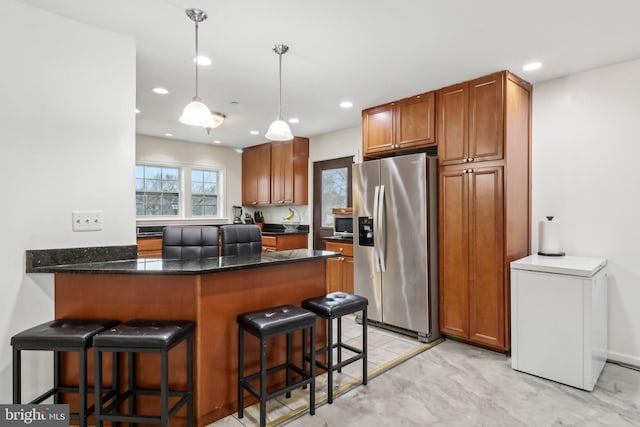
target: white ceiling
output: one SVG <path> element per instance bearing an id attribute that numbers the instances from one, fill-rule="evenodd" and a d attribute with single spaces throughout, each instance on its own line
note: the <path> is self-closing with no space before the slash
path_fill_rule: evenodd
<path id="1" fill-rule="evenodd" d="M 277 114 L 278 84 L 278 57 L 271 49 L 275 43 L 287 43 L 291 49 L 283 58 L 283 117 L 299 117 L 301 123 L 291 125 L 294 134 L 307 137 L 358 125 L 362 109 L 416 94 L 507 68 L 532 83 L 606 65 L 640 58 L 639 0 L 325 0 L 321 1 L 281 0 L 21 0 L 27 3 L 79 21 L 133 37 L 137 43 L 137 107 L 142 111 L 137 117 L 137 133 L 162 136 L 169 132 L 174 138 L 207 143 L 217 139 L 224 145 L 243 147 L 265 142 L 264 133 Z M 194 94 L 194 25 L 183 12 L 188 8 L 201 8 L 210 18 L 200 25 L 200 51 L 213 59 L 213 66 L 200 67 L 200 96 L 210 109 L 227 114 L 227 120 L 209 135 L 202 129 L 184 125 L 177 121 L 181 111 Z M 533 60 L 544 62 L 544 68 L 530 73 L 522 71 L 522 65 Z M 171 93 L 165 96 L 154 95 L 150 90 L 156 86 L 166 87 Z M 354 106 L 348 111 L 337 106 L 342 100 L 351 100 Z M 259 130 L 261 135 L 249 135 L 250 130 Z"/>

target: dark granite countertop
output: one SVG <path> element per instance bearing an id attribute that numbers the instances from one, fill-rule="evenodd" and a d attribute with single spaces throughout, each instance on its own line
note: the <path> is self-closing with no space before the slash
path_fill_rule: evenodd
<path id="1" fill-rule="evenodd" d="M 333 235 L 335 236 L 330 236 L 323 238 L 323 240 L 332 241 L 342 242 L 353 243 L 353 236 L 349 236 Z"/>
<path id="2" fill-rule="evenodd" d="M 291 231 L 280 230 L 276 231 L 264 231 L 263 230 L 262 235 L 267 236 L 288 235 L 301 234 L 309 234 L 309 230 L 295 230 Z"/>
<path id="3" fill-rule="evenodd" d="M 33 268 L 31 273 L 64 273 L 87 274 L 170 274 L 181 275 L 204 274 L 251 268 L 258 268 L 264 266 L 308 261 L 316 259 L 324 259 L 339 256 L 339 253 L 327 251 L 319 251 L 308 249 L 298 249 L 275 252 L 266 252 L 261 254 L 249 256 L 226 256 L 186 261 L 148 258 L 149 259 L 132 259 L 103 262 L 92 262 L 80 264 L 53 265 Z"/>

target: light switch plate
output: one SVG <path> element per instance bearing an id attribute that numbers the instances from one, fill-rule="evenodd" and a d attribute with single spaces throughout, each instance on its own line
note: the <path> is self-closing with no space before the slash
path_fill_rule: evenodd
<path id="1" fill-rule="evenodd" d="M 72 228 L 74 232 L 83 231 L 98 231 L 103 229 L 103 211 L 99 210 L 94 210 L 92 211 L 72 211 Z"/>

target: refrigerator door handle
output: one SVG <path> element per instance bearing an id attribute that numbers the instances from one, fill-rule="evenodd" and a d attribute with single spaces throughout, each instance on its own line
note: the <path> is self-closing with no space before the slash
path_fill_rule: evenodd
<path id="1" fill-rule="evenodd" d="M 385 186 L 381 184 L 379 193 L 377 230 L 378 240 L 377 248 L 380 267 L 380 272 L 386 272 L 386 220 L 385 197 Z"/>
<path id="2" fill-rule="evenodd" d="M 374 192 L 373 220 L 373 241 L 374 239 L 373 261 L 375 266 L 376 272 L 381 272 L 380 267 L 380 262 L 378 249 L 379 245 L 378 240 L 379 239 L 377 230 L 378 224 L 379 195 L 380 187 L 375 185 Z"/>

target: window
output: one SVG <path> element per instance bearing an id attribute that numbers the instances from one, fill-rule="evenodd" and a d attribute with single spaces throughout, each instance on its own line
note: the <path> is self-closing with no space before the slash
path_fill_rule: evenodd
<path id="1" fill-rule="evenodd" d="M 194 169 L 191 172 L 191 195 L 192 216 L 218 216 L 218 171 Z"/>
<path id="2" fill-rule="evenodd" d="M 224 215 L 224 185 L 224 168 L 217 169 L 185 164 L 172 166 L 147 164 L 137 164 L 136 169 L 136 214 L 139 220 L 148 219 L 173 218 L 177 220 L 188 220 L 193 218 L 204 219 L 223 219 Z"/>
<path id="3" fill-rule="evenodd" d="M 137 216 L 178 216 L 180 204 L 179 181 L 179 168 L 167 167 L 146 166 L 136 165 L 136 212 Z"/>
<path id="4" fill-rule="evenodd" d="M 347 166 L 342 168 L 328 169 L 323 169 L 321 173 L 322 179 L 321 184 L 322 188 L 321 203 L 321 227 L 333 227 L 334 219 L 332 208 L 339 207 L 347 207 L 347 196 L 348 170 Z"/>

